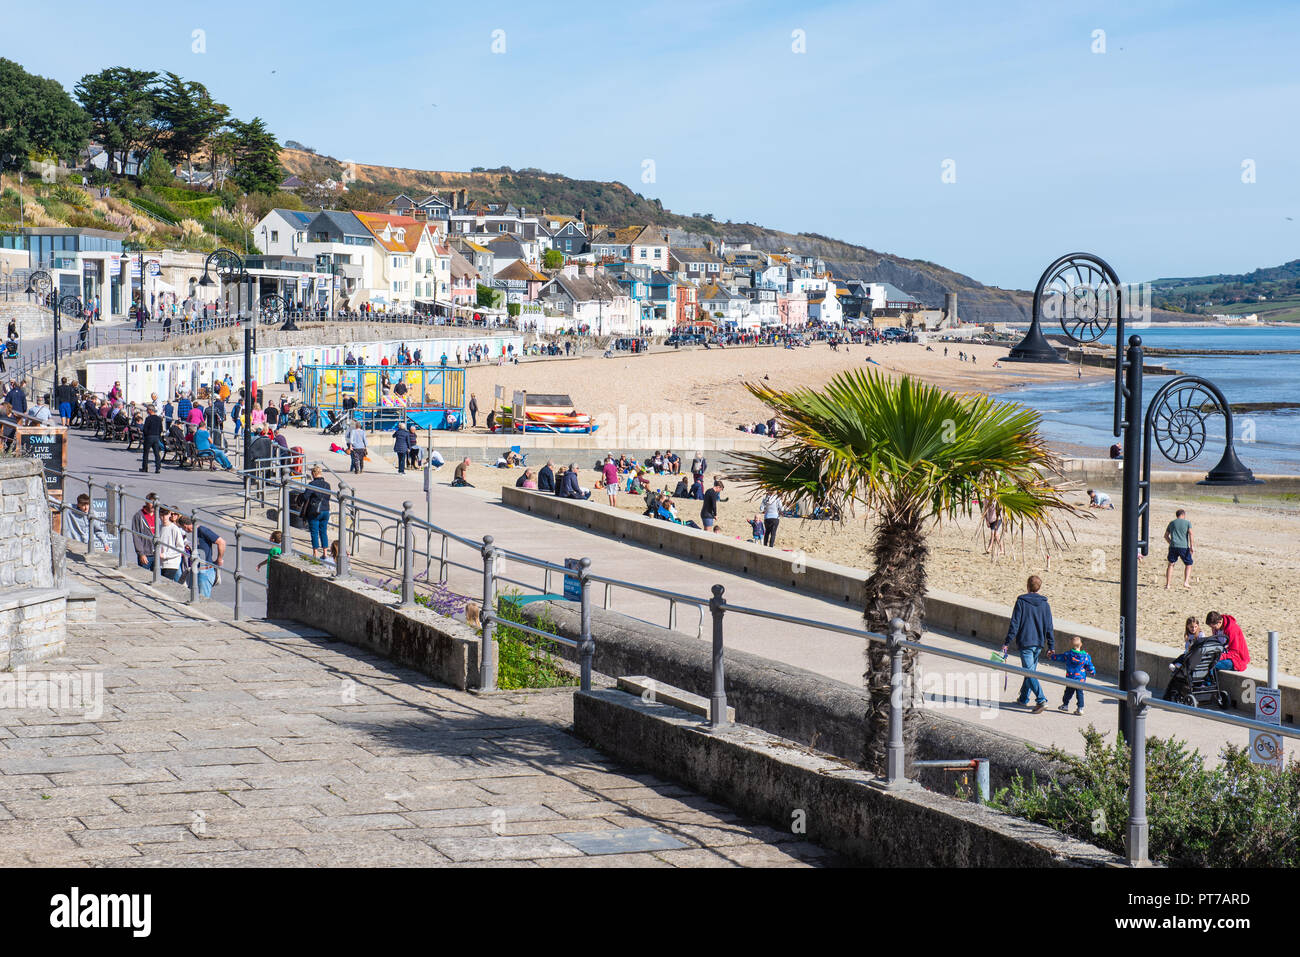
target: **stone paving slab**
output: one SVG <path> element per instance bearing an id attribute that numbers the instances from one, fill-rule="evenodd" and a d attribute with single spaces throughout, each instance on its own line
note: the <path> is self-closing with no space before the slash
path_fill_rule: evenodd
<path id="1" fill-rule="evenodd" d="M 28 670 L 29 674 L 97 671 L 104 675 L 102 713 L 63 713 L 44 707 L 0 712 L 0 866 L 261 867 L 421 866 L 614 867 L 829 865 L 838 859 L 795 835 L 743 820 L 735 813 L 686 789 L 611 760 L 571 736 L 572 691 L 480 695 L 452 690 L 375 655 L 276 622 L 212 622 L 144 587 L 133 587 L 130 573 L 113 578 L 96 622 L 69 625 L 68 655 Z M 70 562 L 69 575 L 95 587 L 99 571 Z"/>

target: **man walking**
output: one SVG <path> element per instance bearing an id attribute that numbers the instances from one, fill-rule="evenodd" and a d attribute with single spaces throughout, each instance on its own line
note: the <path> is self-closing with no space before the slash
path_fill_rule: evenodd
<path id="1" fill-rule="evenodd" d="M 152 570 L 153 566 L 154 548 L 153 537 L 156 533 L 158 525 L 155 509 L 156 497 L 155 493 L 149 493 L 140 510 L 132 517 L 131 528 L 134 549 L 137 555 L 137 562 L 140 567 Z"/>
<path id="2" fill-rule="evenodd" d="M 1190 581 L 1191 567 L 1193 563 L 1193 536 L 1190 522 L 1186 518 L 1186 510 L 1178 509 L 1174 520 L 1169 523 L 1164 534 L 1164 539 L 1169 545 L 1165 581 L 1165 589 L 1169 589 L 1174 566 L 1180 559 L 1184 565 L 1184 587 L 1190 589 L 1191 585 Z"/>
<path id="3" fill-rule="evenodd" d="M 399 474 L 404 474 L 410 449 L 411 433 L 399 425 L 394 431 L 394 445 L 393 450 L 396 456 Z"/>
<path id="4" fill-rule="evenodd" d="M 188 536 L 193 530 L 197 547 L 203 558 L 203 562 L 193 561 L 191 568 L 197 579 L 198 592 L 201 597 L 210 598 L 217 575 L 217 566 L 223 566 L 226 547 L 224 539 L 208 527 L 200 525 L 195 529 L 192 516 L 182 514 L 179 520 L 180 528 Z"/>
<path id="5" fill-rule="evenodd" d="M 347 434 L 345 441 L 347 450 L 351 458 L 351 472 L 357 474 L 363 474 L 367 446 L 365 434 L 358 421 L 353 420 L 353 427 Z"/>
<path id="6" fill-rule="evenodd" d="M 139 472 L 147 473 L 149 457 L 151 450 L 154 458 L 155 472 L 160 474 L 163 445 L 164 423 L 153 405 L 149 405 L 147 409 L 148 413 L 142 427 L 142 464 Z"/>
<path id="7" fill-rule="evenodd" d="M 476 399 L 476 395 L 472 393 L 468 407 L 468 410 L 471 416 L 471 427 L 475 429 L 477 425 L 476 420 L 478 409 L 478 404 Z"/>
<path id="8" fill-rule="evenodd" d="M 1036 671 L 1039 658 L 1045 648 L 1050 654 L 1054 649 L 1053 623 L 1049 602 L 1039 593 L 1043 582 L 1038 575 L 1031 575 L 1027 582 L 1028 593 L 1019 596 L 1014 607 L 1006 639 L 1001 650 L 1004 657 L 1012 641 L 1016 642 L 1022 667 L 1030 671 Z M 1023 680 L 1016 704 L 1028 706 L 1031 692 L 1036 698 L 1031 712 L 1039 715 L 1045 708 L 1048 701 L 1037 678 L 1027 677 Z"/>

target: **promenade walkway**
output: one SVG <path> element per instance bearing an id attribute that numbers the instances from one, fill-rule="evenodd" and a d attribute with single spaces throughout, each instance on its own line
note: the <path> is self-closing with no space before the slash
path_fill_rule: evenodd
<path id="1" fill-rule="evenodd" d="M 189 608 L 147 585 L 142 575 L 90 568 L 73 558 L 68 574 L 100 591 L 98 622 L 70 626 L 67 656 L 1 679 L 35 680 L 49 673 L 103 673 L 103 715 L 31 707 L 0 710 L 0 866 L 653 866 L 797 866 L 835 863 L 832 855 L 787 833 L 749 822 L 683 788 L 618 765 L 571 736 L 571 691 L 478 695 L 450 690 L 414 672 L 292 623 L 217 621 L 207 613 L 229 614 L 211 602 Z"/>

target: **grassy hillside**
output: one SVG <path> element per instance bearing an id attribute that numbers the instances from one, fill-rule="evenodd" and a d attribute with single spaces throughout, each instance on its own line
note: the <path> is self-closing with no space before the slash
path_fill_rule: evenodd
<path id="1" fill-rule="evenodd" d="M 1259 269 L 1247 274 L 1220 274 L 1212 276 L 1158 279 L 1152 283 L 1155 294 L 1155 303 L 1158 307 L 1200 314 L 1218 313 L 1239 314 L 1259 313 L 1261 319 L 1288 321 L 1300 319 L 1297 305 L 1300 301 L 1300 259 L 1277 266 Z"/>

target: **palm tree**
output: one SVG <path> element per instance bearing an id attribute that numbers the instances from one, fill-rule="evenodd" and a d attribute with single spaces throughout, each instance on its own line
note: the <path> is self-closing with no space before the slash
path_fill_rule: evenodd
<path id="1" fill-rule="evenodd" d="M 1080 514 L 1046 480 L 1060 471 L 1060 461 L 1038 434 L 1039 413 L 976 393 L 955 394 L 908 377 L 892 378 L 875 372 L 849 371 L 835 376 L 823 390 L 784 391 L 748 382 L 745 387 L 774 411 L 784 433 L 767 453 L 739 453 L 730 477 L 780 498 L 784 507 L 821 507 L 840 520 L 861 505 L 872 519 L 874 568 L 864 585 L 864 617 L 867 630 L 887 634 L 891 618 L 902 618 L 909 641 L 919 640 L 923 629 L 928 530 L 944 520 L 977 515 L 984 501 L 998 502 L 1010 530 L 1029 529 L 1054 541 L 1064 529 L 1057 517 Z M 888 735 L 890 668 L 887 647 L 873 641 L 866 650 L 869 703 L 865 767 L 883 773 Z M 916 653 L 909 648 L 904 655 L 904 673 L 910 676 Z"/>

